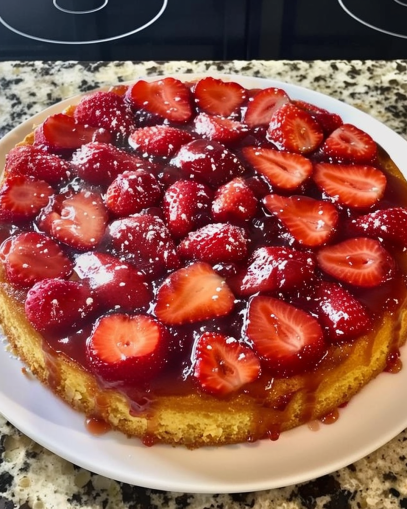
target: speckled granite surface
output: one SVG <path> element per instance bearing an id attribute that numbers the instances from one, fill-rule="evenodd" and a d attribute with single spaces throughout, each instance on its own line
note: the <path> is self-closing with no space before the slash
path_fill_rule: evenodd
<path id="1" fill-rule="evenodd" d="M 55 456 L 23 435 L 0 417 L 0 509 L 44 509 L 65 508 L 102 509 L 175 508 L 204 509 L 251 508 L 296 509 L 407 508 L 407 431 L 402 433 L 376 452 L 348 467 L 325 477 L 299 485 L 256 493 L 209 495 L 164 492 L 136 487 L 114 481 L 89 472 Z M 407 61 L 352 61 L 301 62 L 297 61 L 254 62 L 238 61 L 234 62 L 148 62 L 142 63 L 120 62 L 103 63 L 51 62 L 0 62 L 0 138 L 21 122 L 59 100 L 99 86 L 132 79 L 145 75 L 199 72 L 221 72 L 273 78 L 311 88 L 340 99 L 369 113 L 407 139 Z"/>

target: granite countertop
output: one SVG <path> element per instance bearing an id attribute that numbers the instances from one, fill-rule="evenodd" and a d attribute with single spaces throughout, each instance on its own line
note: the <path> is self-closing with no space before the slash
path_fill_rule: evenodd
<path id="1" fill-rule="evenodd" d="M 294 509 L 407 508 L 407 432 L 405 431 L 374 453 L 339 471 L 299 485 L 253 493 L 219 494 L 195 494 L 167 492 L 131 486 L 92 473 L 54 455 L 25 436 L 0 416 L 0 509 L 32 509 L 77 508 L 90 509 L 187 508 L 191 509 L 268 508 Z M 172 62 L 0 62 L 0 138 L 27 118 L 62 99 L 101 86 L 134 79 L 141 76 L 173 73 L 218 72 L 272 78 L 314 89 L 348 103 L 367 112 L 407 139 L 407 61 L 392 61 L 294 61 Z"/>

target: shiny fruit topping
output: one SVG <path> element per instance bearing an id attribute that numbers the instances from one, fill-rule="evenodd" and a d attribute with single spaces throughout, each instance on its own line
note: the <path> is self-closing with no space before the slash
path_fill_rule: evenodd
<path id="1" fill-rule="evenodd" d="M 74 269 L 79 278 L 87 283 L 93 291 L 98 301 L 104 308 L 109 309 L 128 311 L 147 307 L 152 299 L 152 288 L 147 282 L 145 276 L 140 272 L 134 266 L 106 253 L 88 252 L 80 255 L 76 258 Z"/>
<path id="2" fill-rule="evenodd" d="M 261 367 L 259 359 L 250 347 L 241 343 L 235 339 L 216 332 L 205 332 L 198 340 L 196 344 L 195 353 L 194 377 L 198 382 L 203 391 L 214 395 L 223 396 L 237 391 L 246 385 L 256 380 L 259 376 L 261 371 Z"/>
<path id="3" fill-rule="evenodd" d="M 198 179 L 214 187 L 216 187 L 245 172 L 244 168 L 236 155 L 229 150 L 222 144 L 218 142 L 201 139 L 197 139 L 181 147 L 178 153 L 172 162 L 177 167 L 181 169 L 185 176 L 191 179 Z"/>
<path id="4" fill-rule="evenodd" d="M 368 208 L 374 205 L 383 197 L 386 187 L 387 181 L 386 177 L 382 171 L 372 166 L 362 165 L 353 165 L 322 163 L 315 164 L 313 179 L 319 188 L 336 202 L 340 204 L 353 208 Z"/>
<path id="5" fill-rule="evenodd" d="M 32 177 L 21 175 L 9 175 L 3 182 L 0 188 L 0 217 L 2 221 L 9 222 L 19 222 L 34 219 L 47 204 L 50 198 L 54 193 L 53 189 L 48 183 L 43 180 L 38 180 Z"/>
<path id="6" fill-rule="evenodd" d="M 46 235 L 35 232 L 25 232 L 13 236 L 5 240 L 0 248 L 0 258 L 4 264 L 8 281 L 23 287 L 29 287 L 42 279 L 51 278 L 68 278 L 72 272 L 73 264 L 57 243 Z"/>
<path id="7" fill-rule="evenodd" d="M 313 164 L 309 159 L 302 155 L 289 152 L 284 152 L 270 148 L 258 147 L 245 147 L 243 150 L 243 155 L 253 168 L 257 172 L 264 176 L 271 185 L 279 190 L 294 191 L 300 187 L 313 173 Z"/>
<path id="8" fill-rule="evenodd" d="M 206 139 L 217 141 L 227 145 L 236 142 L 244 137 L 248 133 L 249 129 L 246 125 L 238 121 L 232 119 L 211 115 L 205 113 L 201 113 L 194 118 L 194 131 L 200 136 Z"/>
<path id="9" fill-rule="evenodd" d="M 226 223 L 212 223 L 198 229 L 188 234 L 181 242 L 178 247 L 178 255 L 185 260 L 201 260 L 213 264 L 227 262 L 235 262 L 246 258 L 248 250 L 248 239 L 244 230 L 237 226 Z"/>
<path id="10" fill-rule="evenodd" d="M 125 171 L 119 174 L 109 186 L 106 192 L 105 199 L 106 206 L 111 213 L 116 216 L 126 216 L 140 212 L 144 209 L 150 207 L 157 205 L 162 194 L 161 187 L 156 177 L 150 172 L 143 169 L 132 171 Z"/>
<path id="11" fill-rule="evenodd" d="M 230 313 L 234 305 L 234 296 L 223 278 L 217 274 L 211 266 L 204 262 L 196 262 L 172 273 L 165 279 L 157 294 L 155 313 L 158 318 L 166 324 L 178 325 L 197 322 L 226 315 Z"/>
<path id="12" fill-rule="evenodd" d="M 191 95 L 190 91 L 184 83 L 177 79 L 170 77 L 150 82 L 140 80 L 130 86 L 126 95 L 131 105 L 135 108 L 142 109 L 171 121 L 180 123 L 189 121 L 192 115 L 191 99 Z"/>
<path id="13" fill-rule="evenodd" d="M 290 101 L 289 97 L 283 89 L 271 87 L 260 91 L 253 97 L 249 101 L 244 117 L 244 122 L 251 127 L 262 126 L 268 126 L 274 112 L 279 109 L 282 105 L 287 103 Z"/>
<path id="14" fill-rule="evenodd" d="M 112 141 L 112 136 L 108 130 L 97 127 L 93 127 L 87 124 L 82 124 L 76 121 L 72 116 L 61 113 L 50 116 L 34 130 L 34 144 L 40 146 L 44 147 L 48 150 L 55 152 L 66 151 L 72 151 L 79 148 L 84 144 L 96 141 L 101 142 L 108 143 Z"/>
<path id="15" fill-rule="evenodd" d="M 97 320 L 92 333 L 87 342 L 86 348 L 92 370 L 105 381 L 130 383 L 139 382 L 144 383 L 150 381 L 162 368 L 165 364 L 165 357 L 168 344 L 168 335 L 165 327 L 153 318 L 146 315 L 130 315 L 117 313 L 103 316 Z"/>
<path id="16" fill-rule="evenodd" d="M 292 236 L 299 244 L 309 247 L 313 247 L 325 244 L 334 235 L 339 218 L 338 212 L 334 205 L 328 202 L 300 195 L 282 196 L 276 194 L 272 194 L 264 197 L 264 204 L 269 211 L 277 216 L 277 217 Z"/>
<path id="17" fill-rule="evenodd" d="M 247 267 L 242 270 L 235 276 L 228 280 L 228 283 L 236 294 L 242 296 L 249 296 L 259 292 L 289 291 L 295 288 L 299 288 L 311 282 L 314 276 L 316 264 L 314 254 L 301 251 L 287 247 L 277 246 L 270 246 L 268 247 L 261 247 L 255 250 L 248 261 Z"/>
<path id="18" fill-rule="evenodd" d="M 316 151 L 321 144 L 324 138 L 324 134 L 322 129 L 318 122 L 307 112 L 299 108 L 292 103 L 286 103 L 273 113 L 267 132 L 267 138 L 271 141 L 281 150 L 303 154 L 308 154 Z"/>
<path id="19" fill-rule="evenodd" d="M 293 100 L 294 104 L 298 107 L 308 112 L 321 126 L 325 135 L 328 135 L 343 124 L 343 120 L 338 114 L 327 111 L 329 110 L 324 109 L 305 101 L 299 100 Z"/>
<path id="20" fill-rule="evenodd" d="M 247 91 L 239 84 L 233 81 L 229 82 L 210 77 L 206 77 L 198 81 L 194 89 L 194 94 L 195 102 L 199 109 L 212 115 L 219 115 L 225 117 L 229 116 L 236 112 L 246 99 L 247 95 Z"/>
<path id="21" fill-rule="evenodd" d="M 166 189 L 163 199 L 163 211 L 166 224 L 172 236 L 176 238 L 183 238 L 190 232 L 204 225 L 210 221 L 210 210 L 213 192 L 207 185 L 191 180 L 180 179 Z"/>
<path id="22" fill-rule="evenodd" d="M 211 209 L 212 213 L 212 217 L 215 222 L 243 223 L 252 219 L 256 214 L 258 206 L 258 200 L 253 191 L 243 178 L 237 177 L 227 183 L 219 187 L 215 194 Z"/>
<path id="23" fill-rule="evenodd" d="M 322 147 L 322 152 L 334 162 L 351 163 L 368 164 L 374 161 L 377 155 L 377 147 L 375 142 L 368 133 L 351 124 L 343 124 L 331 133 L 325 141 Z"/>
<path id="24" fill-rule="evenodd" d="M 193 136 L 187 131 L 177 128 L 165 125 L 158 125 L 154 126 L 148 126 L 137 129 L 131 135 L 128 140 L 130 146 L 144 156 L 150 156 L 169 157 L 175 155 L 179 148 L 193 139 Z"/>
<path id="25" fill-rule="evenodd" d="M 395 261 L 387 250 L 382 247 L 379 241 L 365 237 L 354 237 L 336 244 L 323 247 L 317 253 L 317 261 L 321 269 L 328 274 L 338 280 L 355 286 L 366 287 L 375 287 L 391 279 L 395 274 Z"/>
<path id="26" fill-rule="evenodd" d="M 246 333 L 259 357 L 273 374 L 284 377 L 303 372 L 315 366 L 322 358 L 326 351 L 326 347 L 321 326 L 316 319 L 304 311 L 276 298 L 264 296 L 256 296 L 250 302 L 248 314 Z"/>
<path id="27" fill-rule="evenodd" d="M 95 248 L 101 241 L 106 229 L 108 218 L 107 211 L 99 193 L 89 191 L 82 189 L 78 193 L 66 196 L 59 195 L 50 201 L 49 205 L 43 209 L 39 221 L 40 227 L 54 239 L 60 242 L 78 250 L 84 251 Z"/>
<path id="28" fill-rule="evenodd" d="M 56 278 L 54 279 L 44 279 L 38 282 L 28 291 L 25 303 L 25 312 L 28 319 L 35 329 L 41 332 L 53 334 L 66 334 L 80 328 L 93 314 L 97 308 L 97 304 L 89 287 L 83 283 Z"/>

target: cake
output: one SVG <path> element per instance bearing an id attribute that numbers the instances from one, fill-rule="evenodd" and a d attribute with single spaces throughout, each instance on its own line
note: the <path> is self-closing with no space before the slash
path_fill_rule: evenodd
<path id="1" fill-rule="evenodd" d="M 88 420 L 89 429 L 114 429 L 142 440 L 145 445 L 163 443 L 191 448 L 275 439 L 284 431 L 315 420 L 334 420 L 337 411 L 381 372 L 401 370 L 400 349 L 406 340 L 407 222 L 407 182 L 379 141 L 331 111 L 289 96 L 283 88 L 247 89 L 236 80 L 207 76 L 187 83 L 172 77 L 119 85 L 83 95 L 77 103 L 48 117 L 7 154 L 0 190 L 1 248 L 0 321 L 9 344 L 34 376 Z"/>

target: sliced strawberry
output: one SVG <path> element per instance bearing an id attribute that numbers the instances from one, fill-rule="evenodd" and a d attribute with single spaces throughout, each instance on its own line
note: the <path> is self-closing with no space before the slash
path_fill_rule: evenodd
<path id="1" fill-rule="evenodd" d="M 212 199 L 212 192 L 210 188 L 204 184 L 191 180 L 187 180 L 179 179 L 165 191 L 163 201 L 163 207 L 164 217 L 168 228 L 172 236 L 176 238 L 183 238 L 190 232 L 200 227 L 209 222 L 210 218 L 210 210 Z"/>
<path id="2" fill-rule="evenodd" d="M 124 257 L 141 271 L 150 277 L 158 276 L 166 270 L 171 270 L 179 267 L 179 260 L 174 243 L 169 232 L 162 219 L 156 216 L 149 214 L 135 214 L 135 215 L 113 221 L 108 228 L 108 232 L 111 246 L 114 252 L 120 257 Z"/>
<path id="3" fill-rule="evenodd" d="M 377 147 L 375 141 L 364 131 L 351 124 L 344 124 L 330 134 L 322 146 L 322 152 L 335 162 L 367 164 L 374 162 L 377 156 Z"/>
<path id="4" fill-rule="evenodd" d="M 148 163 L 136 156 L 118 148 L 113 145 L 104 143 L 93 142 L 82 146 L 79 150 L 74 153 L 72 159 L 72 165 L 77 175 L 84 180 L 92 184 L 104 186 L 110 185 L 117 176 L 125 171 L 131 171 L 148 167 Z"/>
<path id="5" fill-rule="evenodd" d="M 236 294 L 243 296 L 249 296 L 259 292 L 289 291 L 295 288 L 299 288 L 311 282 L 315 272 L 316 263 L 313 254 L 300 251 L 286 247 L 274 246 L 262 247 L 255 250 L 249 259 L 247 268 L 228 280 L 229 285 Z"/>
<path id="6" fill-rule="evenodd" d="M 112 133 L 118 134 L 123 137 L 127 137 L 133 130 L 135 126 L 131 109 L 125 100 L 124 97 L 111 91 L 95 91 L 84 96 L 76 107 L 74 113 L 74 117 L 77 122 L 94 127 L 103 128 Z"/>
<path id="7" fill-rule="evenodd" d="M 274 375 L 285 377 L 304 372 L 313 368 L 322 358 L 326 351 L 326 347 L 323 336 L 323 332 L 317 320 L 306 312 L 278 299 L 264 296 L 257 296 L 252 299 L 249 306 L 246 334 L 253 344 L 253 349 L 259 355 L 261 360 Z"/>
<path id="8" fill-rule="evenodd" d="M 366 287 L 368 288 L 377 286 L 389 280 L 394 277 L 395 269 L 395 263 L 392 257 L 381 245 L 378 241 L 365 237 L 356 237 L 341 242 L 337 244 L 324 247 L 317 254 L 317 261 L 321 269 L 338 280 L 355 286 Z"/>
<path id="9" fill-rule="evenodd" d="M 162 193 L 160 184 L 156 178 L 152 173 L 142 169 L 134 171 L 125 171 L 116 177 L 107 190 L 105 197 L 105 203 L 110 212 L 117 216 L 126 216 L 132 214 L 137 213 L 146 208 L 154 206 L 158 203 Z"/>
<path id="10" fill-rule="evenodd" d="M 334 235 L 339 216 L 337 209 L 330 203 L 305 196 L 291 196 L 287 197 L 274 194 L 270 194 L 263 199 L 264 203 L 266 207 L 271 213 L 275 214 L 296 241 L 304 246 L 313 247 L 321 245 L 327 242 Z"/>
<path id="11" fill-rule="evenodd" d="M 17 174 L 18 175 L 31 176 L 39 180 L 43 180 L 52 185 L 61 183 L 68 180 L 72 174 L 70 163 L 56 155 L 46 152 L 43 148 L 32 145 L 20 145 L 13 148 L 6 157 L 5 172 L 5 176 Z"/>
<path id="12" fill-rule="evenodd" d="M 67 334 L 81 327 L 89 317 L 91 317 L 97 308 L 97 304 L 89 287 L 79 282 L 55 278 L 53 279 L 44 279 L 38 282 L 28 291 L 25 303 L 25 312 L 28 319 L 36 330 L 44 333 L 59 334 Z"/>
<path id="13" fill-rule="evenodd" d="M 248 239 L 244 230 L 237 226 L 226 223 L 213 223 L 202 227 L 188 234 L 181 242 L 178 247 L 178 254 L 184 259 L 195 260 L 199 260 L 214 264 L 224 262 L 235 262 L 243 259 L 247 256 L 248 246 Z"/>
<path id="14" fill-rule="evenodd" d="M 85 251 L 95 248 L 100 242 L 104 234 L 107 225 L 108 217 L 107 211 L 100 195 L 96 193 L 84 190 L 82 190 L 75 194 L 65 197 L 61 195 L 56 199 L 50 202 L 49 206 L 44 209 L 40 217 L 39 222 L 40 228 L 44 230 L 53 238 L 69 246 L 78 250 Z"/>
<path id="15" fill-rule="evenodd" d="M 133 107 L 145 110 L 152 113 L 174 122 L 187 122 L 192 117 L 191 96 L 190 91 L 184 83 L 177 79 L 169 77 L 151 82 L 140 80 L 129 87 L 126 97 L 130 102 Z"/>
<path id="16" fill-rule="evenodd" d="M 244 222 L 248 221 L 254 217 L 257 210 L 258 200 L 249 185 L 241 177 L 237 177 L 219 188 L 216 193 L 212 205 L 212 216 L 215 222 Z"/>
<path id="17" fill-rule="evenodd" d="M 325 135 L 328 135 L 343 124 L 343 121 L 340 115 L 330 112 L 313 104 L 300 100 L 293 101 L 296 106 L 306 111 L 312 115 L 318 122 L 321 126 L 323 130 Z"/>
<path id="18" fill-rule="evenodd" d="M 176 157 L 172 162 L 176 167 L 180 168 L 187 177 L 200 179 L 212 186 L 217 187 L 237 176 L 244 173 L 244 168 L 236 156 L 222 144 L 218 142 L 200 139 L 191 142 L 181 147 Z"/>
<path id="19" fill-rule="evenodd" d="M 226 315 L 230 313 L 234 305 L 235 298 L 224 279 L 215 272 L 210 265 L 204 262 L 196 262 L 170 274 L 164 281 L 158 291 L 155 310 L 156 315 L 163 323 L 177 325 L 196 322 Z"/>
<path id="20" fill-rule="evenodd" d="M 166 364 L 166 351 L 168 343 L 168 333 L 164 326 L 152 317 L 145 315 L 130 315 L 117 313 L 101 317 L 96 323 L 92 333 L 87 342 L 86 349 L 91 368 L 102 379 L 109 382 L 120 382 L 129 383 L 150 381 Z"/>
<path id="21" fill-rule="evenodd" d="M 357 235 L 361 235 L 378 239 L 382 239 L 389 244 L 403 247 L 407 247 L 407 209 L 402 207 L 391 207 L 393 208 L 378 210 L 352 220 L 350 227 L 353 233 Z"/>
<path id="22" fill-rule="evenodd" d="M 284 104 L 288 103 L 291 100 L 284 90 L 272 87 L 260 91 L 250 99 L 244 116 L 244 122 L 251 127 L 254 127 L 264 125 L 268 125 L 274 112 L 280 108 Z"/>
<path id="23" fill-rule="evenodd" d="M 343 205 L 354 208 L 367 208 L 372 206 L 380 200 L 383 196 L 386 188 L 387 180 L 383 172 L 372 166 L 323 163 L 319 163 L 315 165 L 313 178 L 317 186 L 336 201 Z"/>
<path id="24" fill-rule="evenodd" d="M 194 93 L 195 101 L 199 109 L 204 111 L 212 115 L 218 115 L 227 117 L 235 113 L 247 98 L 247 92 L 242 86 L 235 82 L 228 82 L 211 77 L 207 77 L 199 80 L 194 89 Z"/>
<path id="25" fill-rule="evenodd" d="M 299 154 L 279 151 L 271 148 L 255 147 L 245 147 L 242 152 L 245 158 L 255 170 L 265 177 L 273 187 L 287 191 L 293 191 L 297 189 L 312 175 L 313 169 L 312 162 L 307 158 Z"/>
<path id="26" fill-rule="evenodd" d="M 152 290 L 146 281 L 145 276 L 130 264 L 122 261 L 115 257 L 105 253 L 87 252 L 78 256 L 75 261 L 75 272 L 81 279 L 86 281 L 94 292 L 98 300 L 105 309 L 121 309 L 125 311 L 133 311 L 133 310 L 146 307 L 151 300 L 152 296 Z"/>
<path id="27" fill-rule="evenodd" d="M 9 175 L 4 181 L 0 189 L 0 217 L 3 221 L 10 222 L 17 222 L 35 218 L 38 215 L 42 208 L 46 206 L 50 198 L 54 192 L 51 186 L 46 182 L 42 180 L 37 180 L 33 177 L 21 175 Z"/>
<path id="28" fill-rule="evenodd" d="M 151 156 L 169 157 L 174 155 L 178 151 L 180 147 L 193 139 L 193 136 L 188 132 L 184 130 L 166 125 L 157 125 L 155 126 L 149 126 L 136 129 L 131 135 L 128 140 L 131 147 L 138 151 Z"/>
<path id="29" fill-rule="evenodd" d="M 267 137 L 271 141 L 281 150 L 285 150 L 296 153 L 307 154 L 314 152 L 321 144 L 324 138 L 324 133 L 319 123 L 307 112 L 291 103 L 286 103 L 273 113 L 267 133 Z"/>
<path id="30" fill-rule="evenodd" d="M 94 141 L 98 141 L 108 143 L 112 141 L 112 137 L 109 131 L 88 125 L 81 124 L 75 120 L 72 116 L 61 113 L 47 117 L 45 121 L 36 128 L 34 132 L 34 145 L 42 146 L 52 151 L 74 150 L 87 143 Z"/>
<path id="31" fill-rule="evenodd" d="M 241 343 L 235 339 L 216 332 L 205 332 L 198 340 L 196 344 L 195 355 L 194 376 L 197 380 L 200 386 L 205 392 L 219 396 L 223 396 L 239 390 L 247 384 L 253 382 L 259 377 L 261 370 L 260 362 L 257 356 L 250 347 Z"/>
<path id="32" fill-rule="evenodd" d="M 363 334 L 366 334 L 371 328 L 372 322 L 364 306 L 348 291 L 340 285 L 336 283 L 322 281 L 318 286 L 314 295 L 315 311 L 319 322 L 325 331 L 327 337 L 331 343 L 351 340 Z"/>
<path id="33" fill-rule="evenodd" d="M 248 127 L 244 124 L 238 121 L 213 115 L 209 115 L 205 113 L 200 113 L 194 120 L 194 128 L 197 133 L 204 138 L 226 144 L 233 143 L 243 138 L 249 131 Z"/>
<path id="34" fill-rule="evenodd" d="M 0 256 L 4 264 L 8 281 L 23 287 L 29 287 L 43 279 L 50 278 L 65 278 L 69 277 L 73 269 L 73 263 L 64 253 L 57 243 L 47 236 L 43 234 L 35 232 L 26 232 L 11 237 L 3 242 L 0 248 Z"/>

